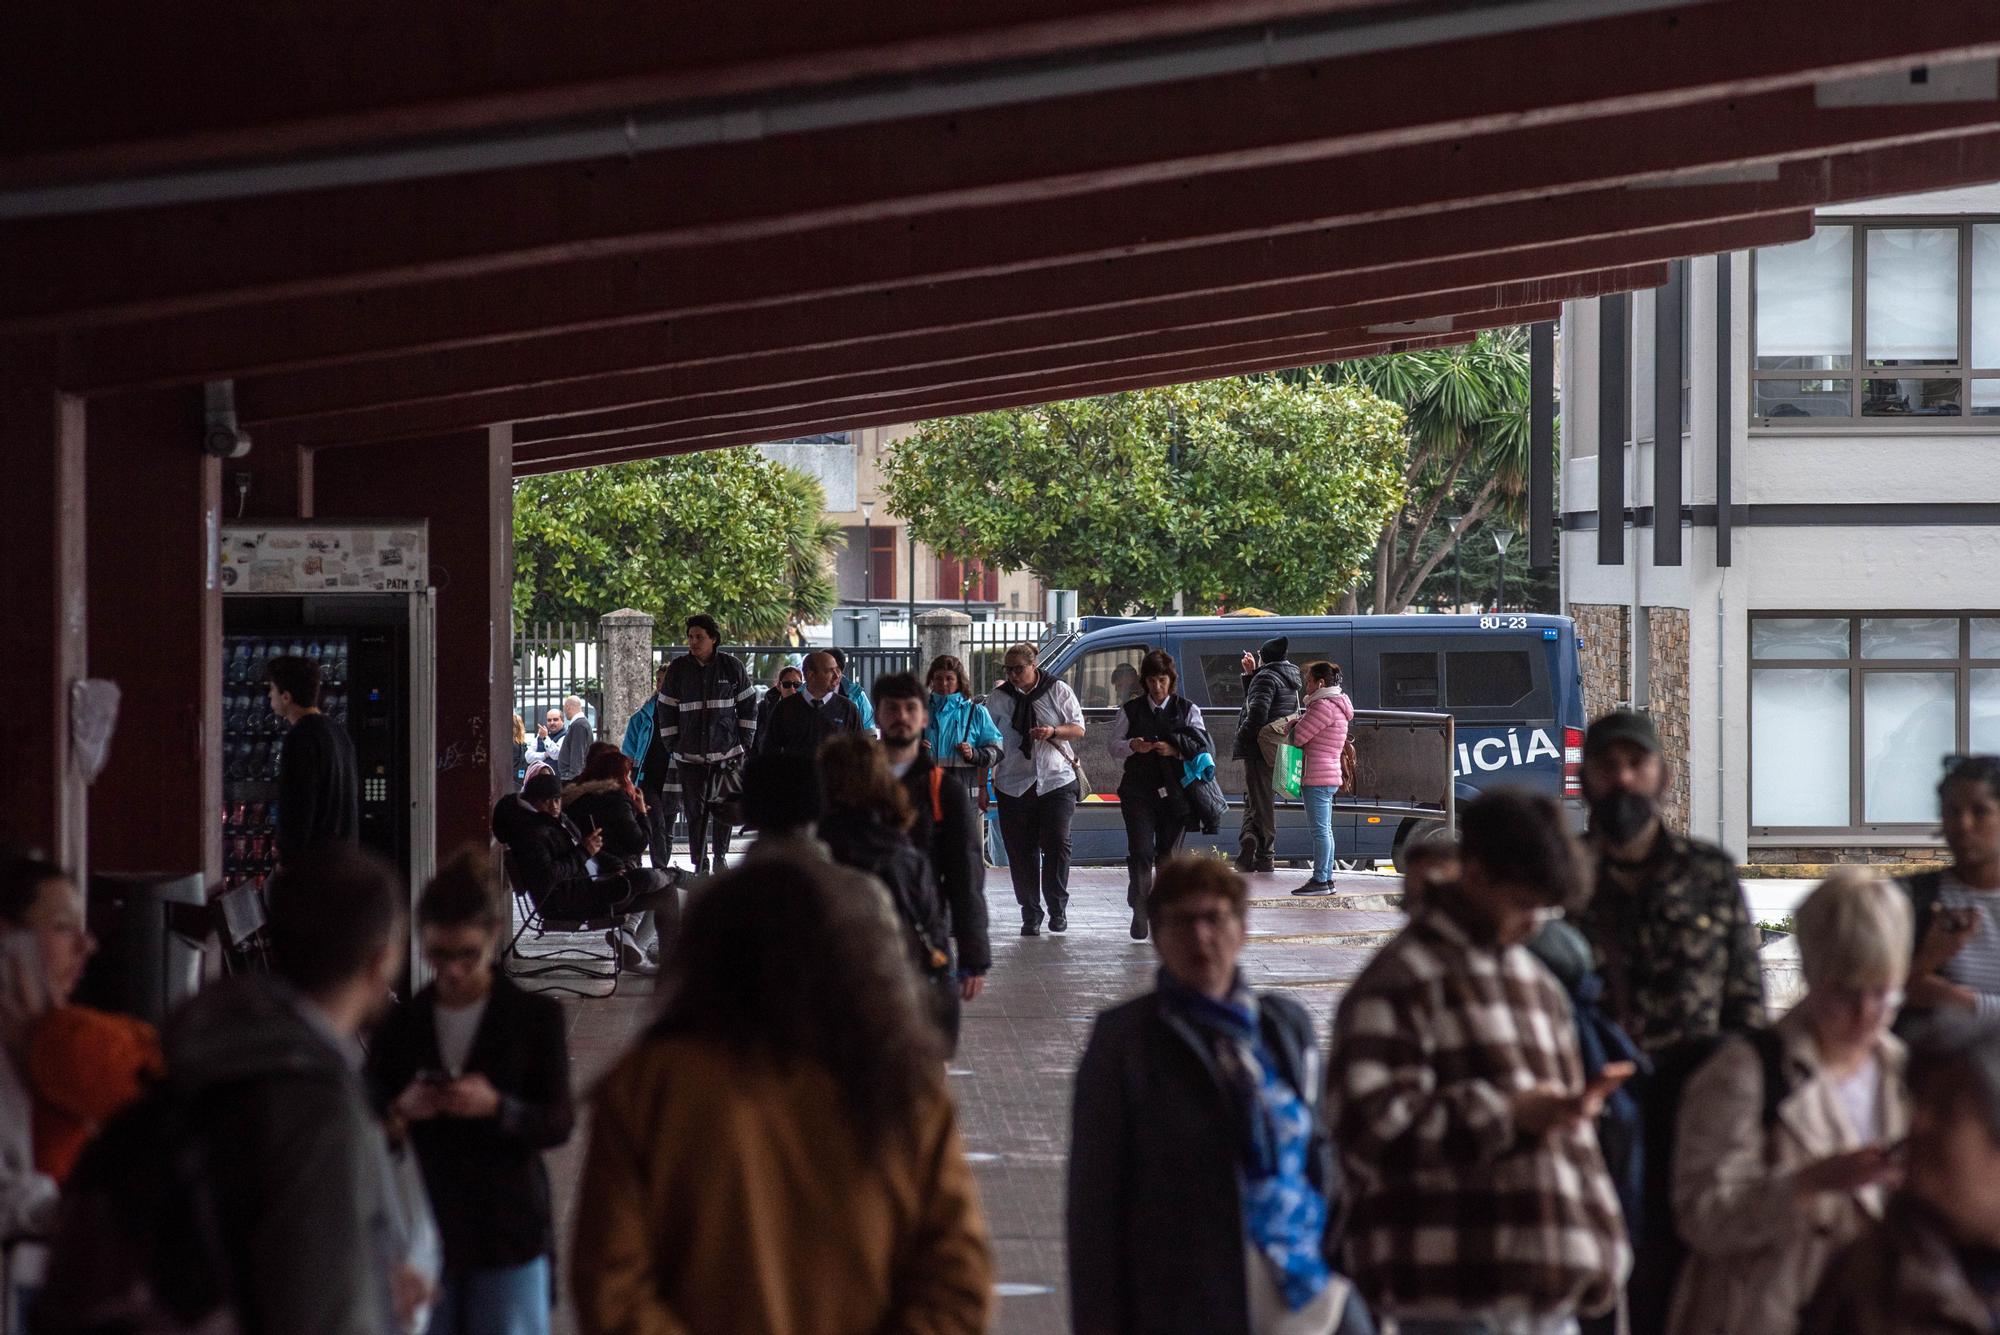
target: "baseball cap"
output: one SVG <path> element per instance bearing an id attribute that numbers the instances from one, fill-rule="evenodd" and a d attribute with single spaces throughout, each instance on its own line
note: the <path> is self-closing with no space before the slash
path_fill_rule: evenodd
<path id="1" fill-rule="evenodd" d="M 1626 742 L 1658 755 L 1662 749 L 1657 731 L 1651 719 L 1641 712 L 1621 709 L 1607 713 L 1591 723 L 1585 737 L 1584 750 L 1585 757 L 1600 753 L 1614 743 Z"/>

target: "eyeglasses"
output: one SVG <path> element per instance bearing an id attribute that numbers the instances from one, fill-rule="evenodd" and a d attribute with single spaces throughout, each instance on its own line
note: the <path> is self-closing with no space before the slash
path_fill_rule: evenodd
<path id="1" fill-rule="evenodd" d="M 1009 663 L 1004 665 L 1004 674 L 1010 677 L 1020 675 L 1024 675 L 1033 670 L 1033 665 L 1025 663 Z"/>

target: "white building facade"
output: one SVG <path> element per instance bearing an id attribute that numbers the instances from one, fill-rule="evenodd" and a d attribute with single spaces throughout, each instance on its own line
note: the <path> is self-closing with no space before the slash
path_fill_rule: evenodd
<path id="1" fill-rule="evenodd" d="M 1588 710 L 1628 703 L 1653 713 L 1677 768 L 1668 810 L 1681 826 L 1754 864 L 1895 863 L 1936 857 L 1936 784 L 1946 755 L 2000 749 L 2000 270 L 2000 186 L 1821 210 L 1812 236 L 1789 246 L 1685 261 L 1669 288 L 1564 308 L 1560 494 L 1563 598 L 1583 637 Z"/>

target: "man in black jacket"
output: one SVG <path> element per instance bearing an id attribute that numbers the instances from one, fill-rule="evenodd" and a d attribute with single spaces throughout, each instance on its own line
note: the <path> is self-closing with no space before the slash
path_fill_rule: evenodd
<path id="1" fill-rule="evenodd" d="M 323 848 L 358 843 L 358 766 L 347 730 L 319 710 L 321 674 L 317 663 L 301 657 L 282 656 L 271 659 L 266 668 L 270 709 L 287 725 L 279 771 L 277 846 L 281 865 L 295 862 Z"/>
<path id="2" fill-rule="evenodd" d="M 563 1013 L 553 998 L 528 993 L 500 974 L 494 964 L 507 912 L 486 852 L 470 847 L 444 865 L 417 905 L 422 948 L 435 980 L 385 1021 L 370 1048 L 367 1072 L 376 1108 L 415 1149 L 443 1240 L 444 1271 L 434 1319 L 444 1331 L 547 1330 L 554 1237 L 550 1190 L 542 1153 L 567 1141 L 574 1123 Z"/>
<path id="3" fill-rule="evenodd" d="M 927 852 L 950 914 L 961 1000 L 972 1001 L 981 994 L 991 958 L 984 887 L 983 826 L 962 784 L 953 781 L 919 745 L 927 717 L 926 691 L 912 673 L 896 673 L 877 678 L 871 693 L 885 758 L 904 785 L 917 814 L 909 836 L 915 846 Z"/>
<path id="4" fill-rule="evenodd" d="M 797 757 L 812 757 L 826 738 L 843 733 L 863 731 L 863 721 L 858 707 L 840 692 L 841 673 L 836 659 L 825 651 L 814 651 L 803 660 L 804 690 L 791 693 L 774 708 L 766 731 L 758 736 L 757 753 Z"/>
<path id="5" fill-rule="evenodd" d="M 575 922 L 619 916 L 625 924 L 608 932 L 608 943 L 618 951 L 623 967 L 647 976 L 657 971 L 639 939 L 645 914 L 656 910 L 662 895 L 674 893 L 663 873 L 636 867 L 614 875 L 594 876 L 589 865 L 604 847 L 602 830 L 582 831 L 562 813 L 562 786 L 553 774 L 538 773 L 516 794 L 505 795 L 496 806 L 492 821 L 494 836 L 507 847 L 523 889 L 547 920 Z"/>
<path id="6" fill-rule="evenodd" d="M 730 848 L 731 829 L 723 802 L 728 776 L 741 767 L 756 739 L 756 689 L 740 659 L 719 650 L 720 627 L 712 616 L 697 613 L 684 623 L 689 652 L 674 659 L 664 671 L 656 709 L 656 737 L 672 759 L 664 790 L 678 801 L 686 818 L 690 852 L 696 876 L 720 871 Z M 654 766 L 646 765 L 649 781 Z"/>
<path id="7" fill-rule="evenodd" d="M 1246 873 L 1274 871 L 1275 820 L 1272 767 L 1264 759 L 1257 735 L 1268 722 L 1298 712 L 1302 681 L 1298 667 L 1288 661 L 1288 637 L 1278 637 L 1265 641 L 1256 658 L 1246 652 L 1242 660 L 1244 699 L 1233 754 L 1243 765 L 1245 789 L 1237 869 Z"/>

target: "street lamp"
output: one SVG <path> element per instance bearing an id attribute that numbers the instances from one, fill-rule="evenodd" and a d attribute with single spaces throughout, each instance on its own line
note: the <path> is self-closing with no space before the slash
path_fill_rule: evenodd
<path id="1" fill-rule="evenodd" d="M 864 520 L 864 584 L 862 602 L 866 604 L 872 602 L 872 520 L 873 501 L 863 501 L 861 507 Z"/>
<path id="2" fill-rule="evenodd" d="M 1514 534 L 1510 528 L 1503 525 L 1496 527 L 1492 534 L 1499 558 L 1497 573 L 1498 595 L 1495 608 L 1496 613 L 1504 609 L 1506 586 L 1505 557 Z"/>

